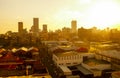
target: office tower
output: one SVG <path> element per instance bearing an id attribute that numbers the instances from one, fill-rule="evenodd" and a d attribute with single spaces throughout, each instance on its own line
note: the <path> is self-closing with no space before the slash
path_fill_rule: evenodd
<path id="1" fill-rule="evenodd" d="M 72 20 L 71 25 L 71 31 L 72 33 L 76 33 L 77 31 L 77 21 L 76 20 Z"/>
<path id="2" fill-rule="evenodd" d="M 23 32 L 23 22 L 18 22 L 18 32 L 21 33 Z"/>
<path id="3" fill-rule="evenodd" d="M 43 32 L 47 32 L 47 25 L 45 24 L 43 24 Z"/>
<path id="4" fill-rule="evenodd" d="M 34 28 L 33 32 L 39 32 L 39 18 L 33 18 L 33 28 L 34 26 L 33 30 Z"/>

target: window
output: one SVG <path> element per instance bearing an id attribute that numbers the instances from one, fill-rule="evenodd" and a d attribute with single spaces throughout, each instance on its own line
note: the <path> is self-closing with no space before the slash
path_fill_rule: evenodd
<path id="1" fill-rule="evenodd" d="M 67 56 L 67 61 L 69 58 L 69 56 Z"/>
<path id="2" fill-rule="evenodd" d="M 63 60 L 63 58 L 61 56 L 59 60 Z"/>
<path id="3" fill-rule="evenodd" d="M 72 63 L 66 63 L 66 65 L 70 65 Z"/>
<path id="4" fill-rule="evenodd" d="M 63 63 L 59 63 L 59 65 L 65 65 Z"/>
<path id="5" fill-rule="evenodd" d="M 75 61 L 77 59 L 77 55 L 75 55 Z"/>
<path id="6" fill-rule="evenodd" d="M 66 57 L 64 57 L 64 60 L 66 60 Z"/>
<path id="7" fill-rule="evenodd" d="M 75 56 L 73 56 L 74 61 L 75 60 Z"/>
<path id="8" fill-rule="evenodd" d="M 79 64 L 76 62 L 72 63 L 75 64 Z"/>
<path id="9" fill-rule="evenodd" d="M 80 58 L 78 54 L 77 58 L 79 59 Z"/>
<path id="10" fill-rule="evenodd" d="M 69 61 L 71 58 L 71 56 L 69 56 Z"/>

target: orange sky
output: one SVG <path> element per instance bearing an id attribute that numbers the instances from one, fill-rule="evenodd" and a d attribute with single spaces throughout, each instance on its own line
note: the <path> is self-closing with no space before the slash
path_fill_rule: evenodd
<path id="1" fill-rule="evenodd" d="M 41 29 L 43 24 L 48 24 L 48 29 L 53 30 L 60 28 L 65 27 L 65 26 L 70 28 L 71 21 L 73 20 L 77 20 L 78 29 L 79 28 L 82 26 L 86 28 L 89 28 L 95 26 L 102 29 L 103 28 L 110 27 L 118 24 L 119 26 L 120 22 L 120 1 L 118 0 L 0 0 L 0 34 L 3 33 L 4 33 L 10 30 L 15 31 L 17 31 L 17 22 L 22 21 L 24 24 L 24 28 L 26 28 L 29 30 L 33 23 L 33 19 L 34 17 L 38 17 L 39 19 L 39 28 Z"/>

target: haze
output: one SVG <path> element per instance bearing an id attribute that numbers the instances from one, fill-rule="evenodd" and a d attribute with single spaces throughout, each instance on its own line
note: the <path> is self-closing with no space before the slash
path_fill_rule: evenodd
<path id="1" fill-rule="evenodd" d="M 17 24 L 20 20 L 21 21 L 24 23 L 24 27 L 28 29 L 29 30 L 32 25 L 32 19 L 35 17 L 39 18 L 39 28 L 41 29 L 43 24 L 47 24 L 48 25 L 48 29 L 52 30 L 59 29 L 63 27 L 70 27 L 70 24 L 71 20 L 77 20 L 78 25 L 76 26 L 80 27 L 83 26 L 81 27 L 89 28 L 95 26 L 98 28 L 102 29 L 108 27 L 113 28 L 111 27 L 115 27 L 119 28 L 120 22 L 120 1 L 118 0 L 0 0 L 0 33 L 5 33 L 5 32 L 10 30 L 13 31 L 17 31 Z"/>

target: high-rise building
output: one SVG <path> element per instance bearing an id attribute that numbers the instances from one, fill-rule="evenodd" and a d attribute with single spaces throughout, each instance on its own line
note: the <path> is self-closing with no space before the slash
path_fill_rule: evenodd
<path id="1" fill-rule="evenodd" d="M 77 31 L 77 21 L 76 20 L 72 20 L 71 23 L 71 31 L 72 33 L 76 33 Z"/>
<path id="2" fill-rule="evenodd" d="M 43 24 L 43 32 L 47 32 L 47 24 Z"/>
<path id="3" fill-rule="evenodd" d="M 33 18 L 33 30 L 34 28 L 33 32 L 39 32 L 39 18 Z"/>
<path id="4" fill-rule="evenodd" d="M 23 32 L 23 22 L 18 22 L 18 32 L 21 33 Z"/>

